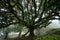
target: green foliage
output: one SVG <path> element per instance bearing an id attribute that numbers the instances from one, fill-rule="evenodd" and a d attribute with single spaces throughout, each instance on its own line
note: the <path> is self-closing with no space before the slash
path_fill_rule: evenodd
<path id="1" fill-rule="evenodd" d="M 0 10 L 1 11 L 1 15 L 3 17 L 3 22 L 0 22 L 2 28 L 3 26 L 6 27 L 12 24 L 19 23 L 19 22 L 23 22 L 25 26 L 25 25 L 28 26 L 30 28 L 30 26 L 33 26 L 33 28 L 36 28 L 40 26 L 41 27 L 44 27 L 39 25 L 44 25 L 45 27 L 51 23 L 49 23 L 49 20 L 52 20 L 52 19 L 57 19 L 57 18 L 55 18 L 55 16 L 59 16 L 59 13 L 57 13 L 59 11 L 60 8 L 59 7 L 60 7 L 59 3 L 60 4 L 60 1 L 59 0 L 38 0 L 38 1 L 35 1 L 35 0 L 9 0 L 9 1 L 8 0 L 1 0 L 0 3 L 1 6 L 0 7 L 1 7 Z M 7 10 L 7 11 L 1 11 L 1 8 L 3 8 L 4 10 Z M 3 12 L 5 13 L 3 14 Z M 43 15 L 45 16 L 43 17 Z M 36 20 L 38 18 L 38 20 Z M 2 19 L 0 19 L 1 21 Z M 15 20 L 15 22 L 13 20 Z M 48 23 L 46 24 L 46 22 Z M 56 2 L 58 2 L 56 3 Z M 12 20 L 12 19 L 14 19 Z M 56 6 L 57 5 L 57 6 Z M 58 11 L 57 11 L 58 10 Z M 59 19 L 59 18 L 58 18 Z M 36 21 L 35 21 L 36 20 Z M 1 23 L 2 23 L 2 24 Z M 3 25 L 4 24 L 4 25 Z"/>
<path id="2" fill-rule="evenodd" d="M 14 29 L 19 31 L 24 27 L 26 26 L 22 24 L 24 23 L 19 23 L 14 25 L 15 26 Z"/>
<path id="3" fill-rule="evenodd" d="M 39 38 L 35 39 L 38 40 L 60 40 L 60 35 L 46 35 L 46 36 Z"/>
<path id="4" fill-rule="evenodd" d="M 56 28 L 52 30 L 60 31 L 60 28 Z"/>

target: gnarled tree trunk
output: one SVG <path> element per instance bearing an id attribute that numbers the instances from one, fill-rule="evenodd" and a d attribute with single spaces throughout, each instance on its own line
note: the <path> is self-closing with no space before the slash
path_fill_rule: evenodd
<path id="1" fill-rule="evenodd" d="M 7 31 L 4 39 L 7 39 L 8 37 L 8 33 Z"/>
<path id="2" fill-rule="evenodd" d="M 30 35 L 29 33 L 30 40 L 34 40 L 35 35 L 34 34 L 34 28 L 29 28 Z"/>

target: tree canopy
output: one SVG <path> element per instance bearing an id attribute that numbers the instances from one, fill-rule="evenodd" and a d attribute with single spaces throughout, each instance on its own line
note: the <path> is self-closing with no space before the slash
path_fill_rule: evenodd
<path id="1" fill-rule="evenodd" d="M 39 27 L 40 28 L 48 26 L 51 22 L 49 21 L 51 20 L 58 19 L 59 21 L 60 17 L 60 4 L 59 6 L 60 2 L 59 0 L 0 0 L 0 26 L 1 24 L 0 28 L 10 26 L 8 25 L 20 23 L 24 24 L 27 28 L 29 28 L 30 35 L 31 33 L 33 35 L 34 28 L 35 29 Z M 55 17 L 58 16 L 58 18 Z"/>

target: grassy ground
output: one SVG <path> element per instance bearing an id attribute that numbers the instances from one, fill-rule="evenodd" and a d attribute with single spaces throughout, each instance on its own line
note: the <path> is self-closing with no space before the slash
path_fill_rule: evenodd
<path id="1" fill-rule="evenodd" d="M 35 39 L 38 40 L 60 40 L 60 35 L 52 34 L 54 35 L 47 35 L 43 37 Z"/>
<path id="2" fill-rule="evenodd" d="M 36 39 L 34 40 L 60 40 L 60 35 L 52 34 L 53 35 L 48 35 L 41 37 L 36 37 Z M 19 38 L 12 38 L 6 40 L 31 40 L 31 37 L 23 37 Z"/>
<path id="3" fill-rule="evenodd" d="M 52 34 L 50 36 L 49 34 L 42 37 L 37 37 L 36 40 L 60 40 L 60 28 L 55 28 L 57 29 L 53 29 L 53 30 L 57 31 Z"/>
<path id="4" fill-rule="evenodd" d="M 8 38 L 8 40 L 32 40 L 32 38 L 32 37 L 28 36 L 27 37 L 15 38 Z M 36 37 L 33 38 L 34 40 Z"/>
<path id="5" fill-rule="evenodd" d="M 56 30 L 58 29 L 54 29 L 54 30 L 58 31 L 53 34 L 49 35 L 49 34 L 42 37 L 35 37 L 36 39 L 34 40 L 60 40 L 60 30 L 59 32 L 60 29 Z M 6 40 L 31 40 L 33 38 L 31 37 L 27 36 L 29 37 L 25 37 L 17 38 L 9 38 Z M 2 40 L 1 38 L 0 40 Z"/>

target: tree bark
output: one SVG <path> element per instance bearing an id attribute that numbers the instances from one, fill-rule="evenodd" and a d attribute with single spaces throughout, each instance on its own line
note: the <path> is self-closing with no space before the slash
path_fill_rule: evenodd
<path id="1" fill-rule="evenodd" d="M 20 37 L 22 30 L 19 30 L 18 38 L 20 38 Z"/>
<path id="2" fill-rule="evenodd" d="M 7 31 L 4 39 L 7 39 L 8 38 L 8 34 Z"/>
<path id="3" fill-rule="evenodd" d="M 29 32 L 29 29 L 28 32 L 27 32 L 22 36 L 26 36 Z"/>
<path id="4" fill-rule="evenodd" d="M 34 29 L 29 29 L 30 34 L 29 35 L 30 40 L 34 40 L 35 35 L 34 34 Z"/>
<path id="5" fill-rule="evenodd" d="M 34 29 L 29 29 L 30 32 L 29 36 L 32 36 L 33 38 L 34 34 Z"/>

